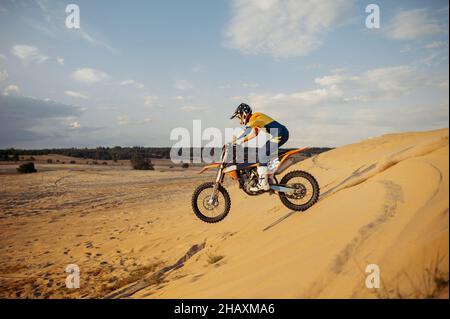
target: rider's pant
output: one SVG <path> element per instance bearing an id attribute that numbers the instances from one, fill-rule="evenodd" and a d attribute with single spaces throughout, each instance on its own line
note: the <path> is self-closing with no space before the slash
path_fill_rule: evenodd
<path id="1" fill-rule="evenodd" d="M 265 143 L 265 145 L 258 150 L 258 160 L 259 166 L 267 166 L 267 164 L 270 159 L 271 155 L 278 154 L 278 151 L 281 146 L 286 143 L 289 138 L 289 132 L 286 127 L 275 121 L 273 121 L 266 126 L 267 130 L 271 136 L 271 139 Z"/>

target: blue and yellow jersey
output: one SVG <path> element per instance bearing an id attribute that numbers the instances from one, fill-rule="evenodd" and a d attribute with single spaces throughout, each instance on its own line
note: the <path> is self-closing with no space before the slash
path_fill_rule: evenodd
<path id="1" fill-rule="evenodd" d="M 258 134 L 260 129 L 264 129 L 267 133 L 271 135 L 273 141 L 278 141 L 283 135 L 288 133 L 286 127 L 281 124 L 270 117 L 262 113 L 257 112 L 252 114 L 246 125 L 246 126 L 256 130 Z"/>
<path id="2" fill-rule="evenodd" d="M 266 127 L 266 125 L 267 125 L 274 121 L 272 118 L 262 113 L 256 112 L 251 115 L 246 125 L 248 127 L 254 128 L 257 129 L 262 129 Z"/>

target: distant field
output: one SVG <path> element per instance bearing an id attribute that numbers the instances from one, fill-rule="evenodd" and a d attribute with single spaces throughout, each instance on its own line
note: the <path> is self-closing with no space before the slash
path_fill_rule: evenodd
<path id="1" fill-rule="evenodd" d="M 21 155 L 19 158 L 20 160 L 16 162 L 12 161 L 0 161 L 0 174 L 11 174 L 16 172 L 15 168 L 24 162 L 34 162 L 38 170 L 50 171 L 48 170 L 70 169 L 72 170 L 83 169 L 83 166 L 94 166 L 98 169 L 102 169 L 101 166 L 112 166 L 117 169 L 121 168 L 125 170 L 132 169 L 129 160 L 116 160 L 118 161 L 108 160 L 82 159 L 73 157 L 55 154 L 51 154 L 47 155 Z M 156 170 L 163 170 L 182 171 L 187 169 L 181 167 L 181 164 L 175 164 L 169 159 L 151 159 L 151 161 L 154 165 Z M 188 170 L 195 168 L 197 169 L 205 164 L 191 163 L 190 162 Z M 51 164 L 48 163 L 50 159 Z"/>

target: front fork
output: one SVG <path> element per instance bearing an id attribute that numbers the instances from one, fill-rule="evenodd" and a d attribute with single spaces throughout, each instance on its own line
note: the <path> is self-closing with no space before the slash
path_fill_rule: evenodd
<path id="1" fill-rule="evenodd" d="M 208 204 L 212 205 L 216 202 L 218 190 L 223 180 L 223 170 L 224 166 L 222 163 L 217 173 L 217 174 L 215 182 L 210 199 L 209 198 Z"/>

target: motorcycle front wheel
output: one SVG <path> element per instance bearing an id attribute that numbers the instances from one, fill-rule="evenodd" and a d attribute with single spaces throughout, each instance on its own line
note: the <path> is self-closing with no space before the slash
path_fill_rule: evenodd
<path id="1" fill-rule="evenodd" d="M 208 182 L 198 186 L 194 192 L 191 200 L 192 204 L 192 208 L 196 216 L 201 220 L 207 223 L 215 223 L 220 221 L 224 219 L 228 214 L 230 210 L 231 204 L 230 196 L 227 191 L 224 187 L 220 185 L 216 197 L 212 202 L 211 200 L 211 196 L 215 183 L 213 182 Z"/>

